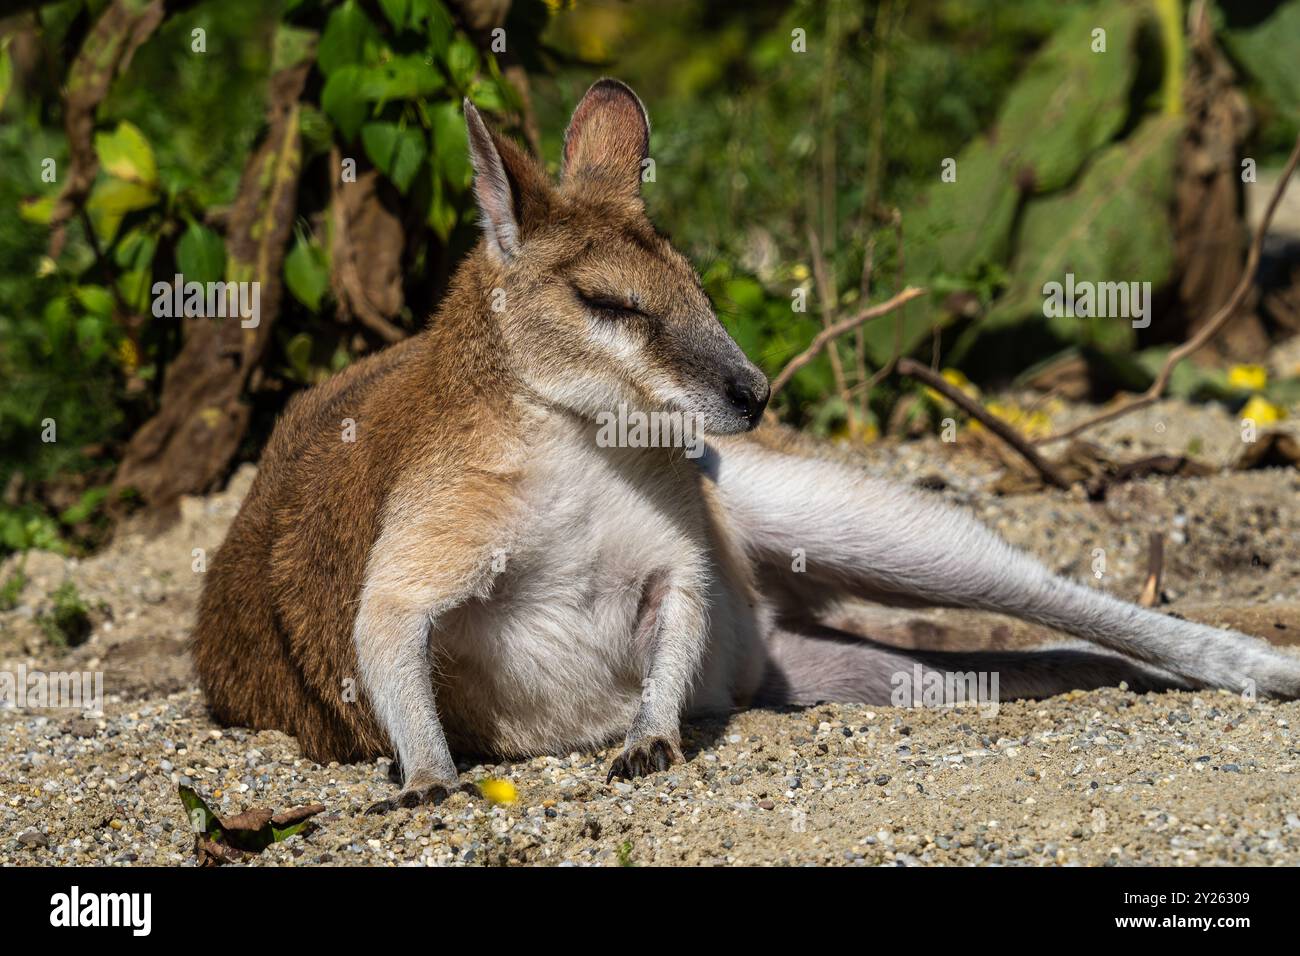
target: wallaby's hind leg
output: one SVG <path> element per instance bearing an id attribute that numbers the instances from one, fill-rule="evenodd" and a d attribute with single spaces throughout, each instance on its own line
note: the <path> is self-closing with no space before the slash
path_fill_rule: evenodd
<path id="1" fill-rule="evenodd" d="M 1213 686 L 1291 698 L 1300 696 L 1300 661 L 1244 635 L 1187 622 L 1131 605 L 1054 575 L 1035 560 L 1012 547 L 964 513 L 902 487 L 865 477 L 859 470 L 838 463 L 781 452 L 750 439 L 719 439 L 702 461 L 703 470 L 717 482 L 721 498 L 746 549 L 769 576 L 780 575 L 809 599 L 837 594 L 891 596 L 937 605 L 976 608 L 1009 614 L 1078 636 L 1169 671 L 1193 686 Z M 806 570 L 791 572 L 791 556 L 798 549 L 805 556 Z"/>
<path id="2" fill-rule="evenodd" d="M 963 691 L 980 687 L 992 690 L 992 701 L 977 701 L 981 704 L 1019 698 L 1040 698 L 1075 690 L 1118 685 L 1122 680 L 1134 691 L 1177 689 L 1185 685 L 1154 668 L 1109 653 L 1064 649 L 994 652 L 939 652 L 899 649 L 829 628 L 816 627 L 803 631 L 778 629 L 768 636 L 768 666 L 755 701 L 757 705 L 810 705 L 824 701 L 890 705 L 904 679 L 918 695 L 922 690 L 913 677 L 919 663 L 922 675 L 938 673 L 940 686 L 957 689 L 959 700 L 943 700 L 946 704 L 959 702 Z M 912 703 L 912 693 L 904 693 L 904 701 Z M 957 675 L 972 675 L 970 684 Z"/>

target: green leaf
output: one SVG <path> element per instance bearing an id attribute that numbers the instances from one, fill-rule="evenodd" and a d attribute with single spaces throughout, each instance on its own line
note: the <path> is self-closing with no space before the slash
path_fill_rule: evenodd
<path id="1" fill-rule="evenodd" d="M 360 64 L 367 60 L 369 52 L 378 49 L 382 42 L 378 30 L 354 0 L 349 0 L 332 11 L 317 47 L 317 63 L 320 69 L 328 78 L 344 66 Z"/>
<path id="2" fill-rule="evenodd" d="M 105 352 L 107 345 L 106 335 L 109 325 L 108 320 L 96 315 L 86 315 L 79 318 L 76 323 L 76 334 L 78 347 L 84 358 L 91 362 L 98 360 Z"/>
<path id="3" fill-rule="evenodd" d="M 128 121 L 122 121 L 112 133 L 96 133 L 94 139 L 95 149 L 103 169 L 112 176 L 125 181 L 152 187 L 157 184 L 157 169 L 153 151 L 139 129 Z"/>
<path id="4" fill-rule="evenodd" d="M 1009 253 L 1020 195 L 994 146 L 982 138 L 968 145 L 956 157 L 957 182 L 934 182 L 917 205 L 904 212 L 904 248 L 908 282 L 931 289 L 931 295 L 892 314 L 863 326 L 863 337 L 871 359 L 877 365 L 887 362 L 893 354 L 896 328 L 901 324 L 903 355 L 930 336 L 933 325 L 946 316 L 934 308 L 942 298 L 935 288 L 943 283 L 960 288 L 972 281 L 988 263 L 1003 261 Z"/>
<path id="5" fill-rule="evenodd" d="M 102 178 L 95 186 L 86 204 L 95 231 L 105 245 L 111 243 L 122 220 L 128 213 L 150 207 L 156 203 L 158 196 L 153 187 L 117 178 Z"/>
<path id="6" fill-rule="evenodd" d="M 888 361 L 893 353 L 896 327 L 902 325 L 901 348 L 905 355 L 930 336 L 933 327 L 952 318 L 940 308 L 945 292 L 960 290 L 986 294 L 1014 248 L 1025 249 L 1024 239 L 1013 237 L 1023 193 L 1041 194 L 1065 188 L 1125 124 L 1137 61 L 1137 40 L 1146 9 L 1111 0 L 1100 7 L 1081 8 L 1065 18 L 1046 45 L 1037 52 L 1003 102 L 993 135 L 971 141 L 955 155 L 956 182 L 935 181 L 903 211 L 907 282 L 929 288 L 932 294 L 887 318 L 866 325 L 862 331 L 871 358 L 877 365 Z M 1107 31 L 1107 53 L 1092 52 L 1090 31 L 1101 23 Z"/>
<path id="7" fill-rule="evenodd" d="M 311 361 L 311 355 L 313 344 L 311 336 L 303 331 L 292 337 L 285 346 L 285 352 L 291 369 L 298 380 L 305 383 L 310 383 L 312 374 Z"/>
<path id="8" fill-rule="evenodd" d="M 411 10 L 410 0 L 380 0 L 380 5 L 386 17 L 396 30 L 400 31 L 407 25 Z"/>
<path id="9" fill-rule="evenodd" d="M 420 130 L 400 127 L 396 123 L 382 122 L 372 122 L 365 125 L 362 130 L 362 142 L 370 159 L 395 184 L 401 193 L 406 193 L 427 152 L 424 136 Z"/>
<path id="10" fill-rule="evenodd" d="M 468 95 L 472 102 L 478 107 L 489 112 L 500 112 L 505 110 L 508 104 L 499 84 L 493 80 L 479 80 L 474 82 L 470 88 Z"/>
<path id="11" fill-rule="evenodd" d="M 74 296 L 83 309 L 88 313 L 104 318 L 109 318 L 112 314 L 114 301 L 111 292 L 105 287 L 93 285 L 77 286 L 74 292 Z"/>
<path id="12" fill-rule="evenodd" d="M 276 28 L 271 67 L 273 72 L 294 67 L 309 59 L 313 52 L 317 36 L 314 30 L 296 27 L 282 23 Z"/>
<path id="13" fill-rule="evenodd" d="M 83 493 L 79 500 L 60 514 L 59 519 L 64 525 L 76 525 L 88 520 L 95 512 L 106 497 L 109 491 L 109 486 L 105 485 L 89 489 Z"/>
<path id="14" fill-rule="evenodd" d="M 360 95 L 365 99 L 383 102 L 398 99 L 419 99 L 428 97 L 444 88 L 444 82 L 436 70 L 430 67 L 423 56 L 415 55 L 395 56 L 380 64 L 362 67 L 359 74 Z"/>
<path id="15" fill-rule="evenodd" d="M 456 224 L 457 212 L 455 204 L 450 201 L 444 180 L 436 170 L 432 170 L 430 200 L 426 220 L 442 243 L 446 244 Z"/>
<path id="16" fill-rule="evenodd" d="M 222 832 L 218 818 L 211 810 L 203 799 L 190 787 L 182 785 L 179 788 L 179 796 L 187 812 L 191 830 L 219 840 Z"/>
<path id="17" fill-rule="evenodd" d="M 128 270 L 122 273 L 117 280 L 117 286 L 120 296 L 127 307 L 142 315 L 148 313 L 152 297 L 152 273 L 149 268 Z"/>
<path id="18" fill-rule="evenodd" d="M 427 99 L 443 88 L 444 83 L 437 71 L 429 67 L 421 55 L 396 56 L 384 63 L 368 66 L 353 64 L 340 67 L 327 80 L 321 93 L 321 106 L 348 140 L 354 139 L 369 111 L 368 103 L 404 99 Z"/>
<path id="19" fill-rule="evenodd" d="M 1300 72 L 1295 65 L 1300 53 L 1300 3 L 1293 1 L 1275 5 L 1266 17 L 1254 17 L 1242 11 L 1241 18 L 1248 21 L 1248 26 L 1223 31 L 1224 42 L 1233 56 L 1234 64 L 1258 81 L 1260 87 L 1275 107 L 1290 119 L 1292 124 L 1300 123 Z"/>
<path id="20" fill-rule="evenodd" d="M 322 300 L 329 287 L 329 270 L 327 258 L 323 250 L 300 235 L 293 248 L 285 258 L 284 269 L 286 284 L 293 296 L 314 312 L 319 311 Z"/>
<path id="21" fill-rule="evenodd" d="M 300 105 L 299 118 L 299 130 L 302 141 L 302 149 L 304 160 L 328 153 L 333 143 L 333 130 L 329 121 L 321 110 L 317 109 L 309 104 L 304 103 Z"/>
<path id="22" fill-rule="evenodd" d="M 466 89 L 477 73 L 479 64 L 479 54 L 471 40 L 459 34 L 452 42 L 446 54 L 446 63 L 449 75 L 456 87 Z"/>
<path id="23" fill-rule="evenodd" d="M 455 31 L 454 21 L 446 6 L 439 0 L 411 0 L 411 19 L 412 25 L 426 24 L 426 34 L 430 42 L 430 49 L 437 61 L 444 63 Z"/>
<path id="24" fill-rule="evenodd" d="M 469 156 L 467 131 L 461 105 L 454 101 L 444 101 L 430 106 L 428 110 L 430 121 L 435 165 L 438 172 L 448 184 L 458 191 L 466 189 L 472 181 L 473 172 Z"/>
<path id="25" fill-rule="evenodd" d="M 0 48 L 0 110 L 2 110 L 12 86 L 12 79 L 13 73 L 12 62 L 8 47 L 10 38 L 6 37 Z"/>
<path id="26" fill-rule="evenodd" d="M 1074 273 L 1076 282 L 1151 282 L 1154 292 L 1167 282 L 1175 264 L 1168 210 L 1172 199 L 1177 140 L 1183 126 L 1180 118 L 1163 116 L 1147 120 L 1127 139 L 1101 152 L 1071 191 L 1031 201 L 1024 211 L 1011 284 L 989 313 L 971 332 L 1010 326 L 1029 319 L 1043 317 L 1045 283 L 1066 281 L 1066 273 Z M 1048 318 L 1048 327 L 1065 341 L 1091 344 L 1105 351 L 1131 348 L 1134 333 L 1130 319 L 1114 317 Z"/>
<path id="27" fill-rule="evenodd" d="M 220 281 L 225 275 L 226 253 L 223 241 L 215 232 L 196 222 L 192 221 L 176 246 L 176 264 L 186 282 L 193 281 L 204 283 Z"/>
<path id="28" fill-rule="evenodd" d="M 151 267 L 157 244 L 156 236 L 139 226 L 128 231 L 117 244 L 114 254 L 114 262 L 123 269 L 147 270 Z"/>
<path id="29" fill-rule="evenodd" d="M 321 106 L 334 122 L 347 141 L 354 140 L 368 112 L 368 101 L 361 93 L 360 84 L 362 67 L 354 64 L 338 68 L 325 82 L 321 96 Z"/>
<path id="30" fill-rule="evenodd" d="M 19 204 L 19 216 L 23 221 L 39 225 L 48 225 L 50 221 L 57 197 L 52 195 L 22 200 Z"/>
<path id="31" fill-rule="evenodd" d="M 1098 8 L 1079 8 L 1056 30 L 1048 44 L 1038 52 L 1009 94 L 999 114 L 995 136 L 1007 171 L 1033 184 L 1033 191 L 1042 194 L 1067 186 L 1097 148 L 1108 142 L 1123 126 L 1130 109 L 1129 96 L 1137 66 L 1136 42 L 1140 26 L 1148 14 L 1144 6 L 1111 1 Z M 1106 53 L 1092 52 L 1090 31 L 1103 24 L 1108 38 Z"/>

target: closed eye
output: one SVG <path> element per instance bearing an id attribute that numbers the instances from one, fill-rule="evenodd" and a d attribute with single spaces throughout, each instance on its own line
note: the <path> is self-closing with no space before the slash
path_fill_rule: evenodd
<path id="1" fill-rule="evenodd" d="M 585 307 L 603 317 L 613 319 L 637 317 L 647 317 L 645 312 L 624 300 L 604 295 L 585 293 L 575 287 L 574 292 Z"/>

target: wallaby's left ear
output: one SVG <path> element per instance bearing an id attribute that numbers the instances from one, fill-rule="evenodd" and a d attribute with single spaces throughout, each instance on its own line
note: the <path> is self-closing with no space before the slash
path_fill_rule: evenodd
<path id="1" fill-rule="evenodd" d="M 504 263 L 513 257 L 531 229 L 545 221 L 551 187 L 534 161 L 512 140 L 495 134 L 489 129 L 476 108 L 467 98 L 463 104 L 467 127 L 470 154 L 475 173 L 474 189 L 489 253 L 496 261 Z"/>
<path id="2" fill-rule="evenodd" d="M 642 163 L 649 155 L 649 120 L 643 104 L 628 86 L 617 80 L 606 78 L 598 81 L 589 89 L 575 110 L 565 135 L 563 173 L 566 182 L 577 177 L 601 179 L 624 191 L 639 193 Z"/>

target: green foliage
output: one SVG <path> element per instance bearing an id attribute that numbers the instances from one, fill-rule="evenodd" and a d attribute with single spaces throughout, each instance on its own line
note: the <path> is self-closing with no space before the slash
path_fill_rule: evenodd
<path id="1" fill-rule="evenodd" d="M 300 233 L 293 248 L 286 257 L 284 268 L 286 284 L 292 294 L 303 304 L 314 312 L 319 310 L 329 286 L 329 265 L 324 251 Z"/>
<path id="2" fill-rule="evenodd" d="M 0 612 L 10 611 L 16 607 L 28 580 L 23 568 L 20 564 L 0 585 Z"/>
<path id="3" fill-rule="evenodd" d="M 403 194 L 408 191 L 421 164 L 426 157 L 426 138 L 416 129 L 404 128 L 391 122 L 371 122 L 364 125 L 361 132 L 362 138 L 367 154 L 375 165 L 388 176 Z"/>
<path id="4" fill-rule="evenodd" d="M 1134 382 L 1149 376 L 1127 322 L 1042 319 L 1042 285 L 1070 270 L 1084 278 L 1169 283 L 1173 270 L 1168 203 L 1178 118 L 1168 116 L 1181 55 L 1153 11 L 1170 6 L 1117 0 L 980 0 L 921 4 L 895 0 L 803 0 L 726 4 L 673 0 L 644 4 L 513 2 L 506 26 L 512 61 L 526 68 L 545 160 L 554 168 L 569 111 L 593 78 L 610 73 L 630 81 L 651 108 L 656 175 L 642 189 L 652 216 L 698 264 L 724 324 L 770 376 L 780 370 L 821 329 L 823 304 L 842 317 L 913 282 L 932 293 L 862 331 L 863 367 L 872 373 L 895 352 L 927 349 L 935 323 L 953 323 L 940 342 L 950 362 L 1014 335 L 1046 353 L 1077 347 Z M 373 346 L 335 297 L 337 158 L 377 170 L 387 210 L 401 220 L 401 307 L 393 322 L 412 331 L 434 305 L 458 257 L 476 238 L 462 99 L 506 121 L 520 112 L 520 97 L 480 35 L 467 32 L 445 0 L 209 0 L 175 9 L 137 50 L 94 114 L 93 146 L 99 167 L 82 214 L 71 217 L 58 259 L 48 259 L 50 221 L 70 166 L 61 88 L 104 0 L 65 0 L 40 6 L 36 70 L 22 72 L 9 38 L 0 41 L 0 229 L 0 486 L 0 550 L 85 547 L 112 502 L 104 490 L 127 438 L 157 410 L 166 370 L 183 342 L 180 322 L 152 317 L 152 286 L 175 276 L 211 283 L 248 267 L 225 236 L 245 170 L 266 131 L 268 93 L 275 70 L 311 63 L 298 109 L 301 171 L 277 317 L 245 453 L 254 457 L 284 399 Z M 1215 6 L 1215 20 L 1261 116 L 1263 150 L 1283 151 L 1300 126 L 1294 64 L 1300 49 L 1300 0 Z M 844 429 L 849 413 L 826 355 L 799 371 L 779 400 L 786 418 L 825 433 Z M 819 304 L 808 235 L 824 246 L 833 302 Z M 863 400 L 882 421 L 894 396 L 887 380 Z M 1105 54 L 1090 47 L 1095 27 L 1108 31 Z M 191 51 L 192 30 L 205 30 L 206 53 Z M 944 305 L 951 297 L 974 304 L 954 317 Z M 851 365 L 855 340 L 845 337 L 837 355 Z M 956 182 L 942 180 L 945 160 L 955 160 Z M 1188 383 L 1205 395 L 1216 383 Z"/>
<path id="5" fill-rule="evenodd" d="M 825 250 L 837 316 L 886 298 L 904 283 L 925 286 L 931 294 L 863 329 L 865 369 L 872 373 L 900 350 L 928 354 L 934 328 L 946 326 L 941 342 L 945 363 L 970 360 L 970 375 L 1007 375 L 1029 361 L 1074 345 L 1119 357 L 1135 347 L 1132 325 L 1122 320 L 1043 319 L 1042 285 L 1071 271 L 1093 281 L 1151 281 L 1156 294 L 1173 279 L 1171 200 L 1183 53 L 1179 35 L 1168 35 L 1168 5 L 1106 0 L 915 4 L 842 0 L 727 9 L 671 0 L 647 10 L 578 9 L 552 23 L 547 42 L 601 66 L 542 81 L 543 129 L 554 155 L 567 109 L 594 74 L 612 71 L 629 79 L 650 105 L 657 176 L 644 190 L 651 213 L 700 264 L 725 324 L 767 371 L 773 373 L 807 345 L 822 323 L 807 236 L 814 232 Z M 799 371 L 780 400 L 782 415 L 818 430 L 840 431 L 847 412 L 825 357 Z M 1300 0 L 1289 0 L 1265 15 L 1221 14 L 1236 45 L 1260 43 L 1267 25 L 1285 24 Z M 1264 79 L 1269 64 L 1250 65 L 1278 100 L 1294 104 L 1286 78 Z M 985 363 L 1004 336 L 1020 332 L 1030 356 L 1007 350 Z M 854 344 L 848 336 L 836 346 L 843 364 L 852 364 Z M 791 310 L 796 289 L 808 297 L 808 313 Z M 1287 63 L 1288 42 L 1278 42 L 1270 58 Z M 791 48 L 794 30 L 805 32 L 804 53 Z M 887 380 L 870 400 L 892 400 Z M 862 282 L 869 255 L 871 283 Z"/>
<path id="6" fill-rule="evenodd" d="M 15 490 L 0 507 L 0 553 L 34 547 L 74 549 L 90 542 L 102 524 L 114 460 L 135 428 L 157 410 L 165 370 L 183 343 L 180 322 L 152 317 L 153 285 L 181 276 L 202 283 L 240 278 L 224 232 L 247 165 L 266 127 L 266 102 L 273 72 L 307 62 L 313 66 L 299 106 L 302 174 L 295 202 L 298 230 L 283 260 L 284 289 L 268 364 L 291 387 L 311 384 L 343 366 L 364 343 L 335 321 L 330 280 L 330 209 L 333 153 L 376 168 L 416 214 L 403 224 L 413 287 L 422 295 L 402 315 L 423 317 L 432 303 L 420 272 L 473 240 L 469 168 L 461 102 L 466 95 L 488 110 L 516 110 L 519 101 L 491 54 L 478 49 L 441 0 L 304 0 L 278 5 L 252 0 L 213 0 L 168 13 L 156 31 L 141 44 L 96 111 L 93 146 L 99 167 L 84 208 L 66 224 L 66 241 L 56 261 L 46 257 L 52 213 L 70 167 L 60 86 L 105 4 L 92 0 L 68 0 L 40 7 L 38 76 L 54 78 L 14 90 L 9 37 L 0 44 L 0 105 L 9 121 L 0 126 L 0 207 L 18 214 L 0 218 L 0 431 L 0 489 Z M 278 405 L 259 403 L 255 431 L 264 435 Z M 206 51 L 192 50 L 193 31 L 205 32 Z M 522 29 L 511 42 L 530 42 Z M 45 437 L 50 421 L 58 438 Z M 44 159 L 54 162 L 52 182 Z"/>
<path id="7" fill-rule="evenodd" d="M 1049 281 L 1062 281 L 1067 272 L 1074 272 L 1082 279 L 1124 277 L 1124 281 L 1148 281 L 1158 290 L 1170 279 L 1174 264 L 1173 237 L 1165 214 L 1173 193 L 1175 149 L 1182 123 L 1175 117 L 1150 118 L 1126 141 L 1102 150 L 1073 188 L 1027 205 L 1021 225 L 1012 282 L 984 320 L 969 332 L 975 334 L 1043 316 L 1043 286 Z M 1077 318 L 1047 319 L 1050 330 L 1063 342 L 1088 343 L 1109 352 L 1130 351 L 1134 345 L 1132 324 L 1115 318 Z"/>
<path id="8" fill-rule="evenodd" d="M 1265 152 L 1284 158 L 1300 131 L 1300 72 L 1296 65 L 1300 57 L 1300 0 L 1288 0 L 1278 3 L 1230 3 L 1224 0 L 1217 5 L 1216 16 L 1224 28 L 1221 34 L 1235 65 L 1251 80 L 1256 108 L 1262 122 L 1261 139 Z"/>
<path id="9" fill-rule="evenodd" d="M 73 582 L 69 580 L 62 583 L 50 596 L 52 609 L 37 616 L 37 623 L 48 641 L 59 647 L 74 646 L 84 642 L 89 635 L 92 626 L 89 615 L 89 609 Z"/>
<path id="10" fill-rule="evenodd" d="M 225 273 L 226 255 L 224 243 L 216 233 L 199 223 L 191 221 L 177 243 L 175 253 L 177 268 L 187 281 L 206 283 L 221 280 Z"/>

